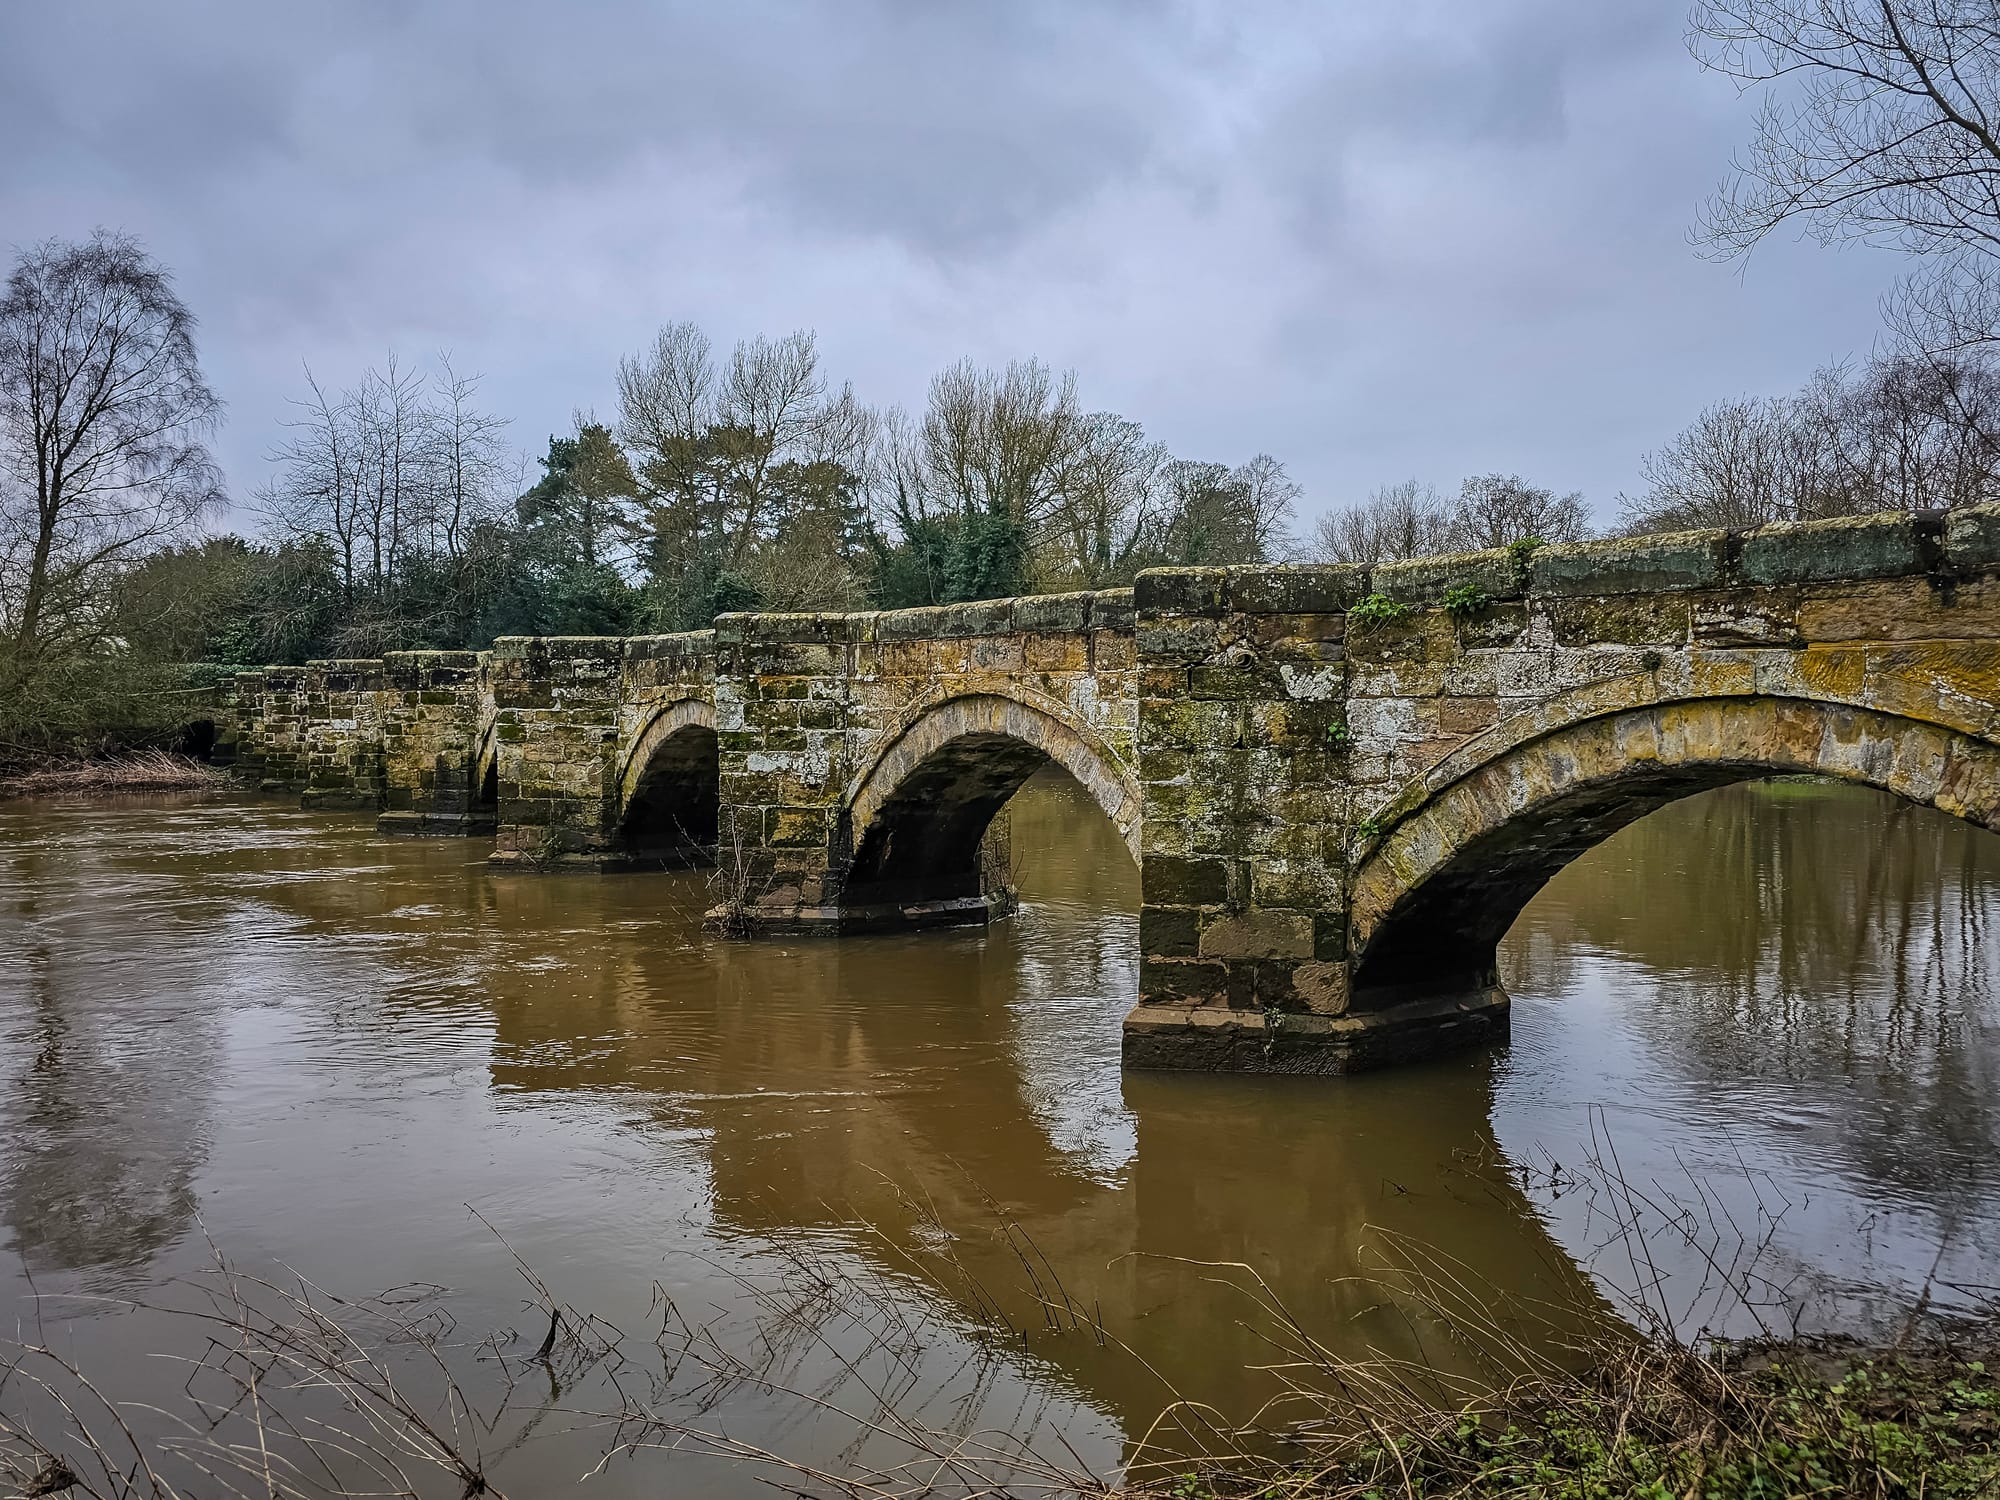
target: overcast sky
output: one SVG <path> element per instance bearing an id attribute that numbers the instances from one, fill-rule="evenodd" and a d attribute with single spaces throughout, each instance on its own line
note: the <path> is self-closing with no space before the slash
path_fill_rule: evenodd
<path id="1" fill-rule="evenodd" d="M 1823 362 L 1869 351 L 1892 256 L 1773 243 L 1742 269 L 1703 261 L 1686 238 L 1697 204 L 1747 136 L 1755 105 L 1688 57 L 1681 0 L 1334 0 L 1181 4 L 1123 0 L 610 0 L 601 4 L 355 0 L 312 8 L 258 0 L 0 1 L 0 241 L 15 246 L 107 226 L 137 233 L 170 268 L 202 322 L 202 357 L 230 412 L 219 447 L 238 498 L 255 489 L 303 361 L 338 385 L 393 349 L 410 358 L 449 348 L 532 451 L 579 406 L 610 414 L 614 363 L 668 320 L 695 319 L 717 340 L 814 328 L 830 374 L 873 403 L 920 404 L 931 373 L 964 355 L 994 365 L 1029 354 L 1078 372 L 1085 403 L 1134 417 L 1182 456 L 1233 462 L 1269 450 L 1306 486 L 1309 514 L 1409 476 L 1452 487 L 1467 473 L 1499 469 L 1586 494 L 1604 517 L 1638 481 L 1638 461 L 1716 397 L 1789 390 Z"/>

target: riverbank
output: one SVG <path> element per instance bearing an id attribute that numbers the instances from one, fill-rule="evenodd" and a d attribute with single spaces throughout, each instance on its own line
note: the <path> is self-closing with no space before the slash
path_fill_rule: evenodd
<path id="1" fill-rule="evenodd" d="M 225 772 L 174 752 L 152 749 L 99 759 L 67 759 L 47 761 L 12 768 L 0 775 L 0 800 L 39 796 L 92 797 L 163 791 L 204 791 L 224 789 L 229 783 Z"/>
<path id="2" fill-rule="evenodd" d="M 1966 1497 L 2000 1494 L 2000 1320 L 1956 1324 L 1888 1348 L 1831 1338 L 1761 1341 L 1709 1354 L 1644 1341 L 1578 1376 L 1526 1381 L 1487 1399 L 1422 1415 L 1411 1409 L 1379 1414 L 1347 1399 L 1330 1404 L 1327 1423 L 1300 1424 L 1302 1460 L 1221 1462 L 1126 1492 L 1126 1500 L 1389 1500 L 1397 1496 L 1553 1500 L 1557 1497 L 1640 1497 L 1644 1500 L 1771 1500 L 1779 1496 Z M 1378 1383 L 1379 1374 L 1355 1368 L 1338 1372 L 1354 1395 Z"/>

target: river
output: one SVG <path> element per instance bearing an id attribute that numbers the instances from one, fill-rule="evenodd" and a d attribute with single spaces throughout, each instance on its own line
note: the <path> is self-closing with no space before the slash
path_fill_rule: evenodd
<path id="1" fill-rule="evenodd" d="M 378 840 L 367 822 L 241 797 L 0 804 L 0 1194 L 17 1326 L 135 1399 L 172 1401 L 181 1368 L 142 1355 L 200 1353 L 203 1334 L 174 1313 L 214 1259 L 351 1298 L 389 1287 L 476 1400 L 508 1407 L 467 1437 L 515 1495 L 566 1489 L 613 1440 L 588 1414 L 632 1400 L 687 1426 L 833 1469 L 895 1456 L 854 1425 L 883 1402 L 936 1426 L 1002 1430 L 1063 1462 L 1113 1470 L 1177 1396 L 1243 1422 L 1276 1391 L 1273 1305 L 1335 1352 L 1457 1360 L 1435 1321 L 1384 1294 L 1411 1267 L 1526 1326 L 1604 1309 L 1693 1327 L 1890 1326 L 1914 1300 L 1973 1301 L 2000 1273 L 2000 839 L 1877 793 L 1796 781 L 1722 789 L 1646 817 L 1569 867 L 1531 904 L 1502 949 L 1516 1008 L 1510 1046 L 1345 1081 L 1121 1074 L 1118 1023 L 1136 993 L 1137 875 L 1114 830 L 1071 783 L 1045 773 L 1010 808 L 1024 907 L 992 929 L 818 943 L 725 941 L 701 930 L 702 875 L 542 876 L 487 871 L 481 842 Z M 618 1356 L 552 1370 L 527 1364 L 546 1328 L 519 1266 L 626 1337 Z M 589 1482 L 603 1495 L 658 1494 L 664 1461 L 692 1493 L 763 1494 L 752 1463 L 622 1455 Z M 1654 1258 L 1644 1263 L 1621 1226 L 1637 1213 Z"/>

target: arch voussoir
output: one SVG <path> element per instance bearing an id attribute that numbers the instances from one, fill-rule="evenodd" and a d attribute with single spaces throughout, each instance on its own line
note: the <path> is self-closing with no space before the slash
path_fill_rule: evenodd
<path id="1" fill-rule="evenodd" d="M 1421 982 L 1490 986 L 1493 948 L 1526 901 L 1564 864 L 1611 833 L 1667 801 L 1728 782 L 1786 773 L 1823 775 L 1874 787 L 2000 830 L 2000 745 L 1944 726 L 1848 704 L 1773 697 L 1718 697 L 1653 704 L 1575 722 L 1537 739 L 1520 742 L 1414 805 L 1366 856 L 1351 885 L 1348 910 L 1357 999 L 1371 987 L 1401 993 Z"/>
<path id="2" fill-rule="evenodd" d="M 856 851 L 863 850 L 884 812 L 910 783 L 912 777 L 948 747 L 965 742 L 999 741 L 1021 746 L 1062 767 L 1094 798 L 1137 858 L 1141 801 L 1140 787 L 1098 735 L 1071 716 L 1024 699 L 993 693 L 975 693 L 948 698 L 922 709 L 855 778 L 844 801 Z"/>

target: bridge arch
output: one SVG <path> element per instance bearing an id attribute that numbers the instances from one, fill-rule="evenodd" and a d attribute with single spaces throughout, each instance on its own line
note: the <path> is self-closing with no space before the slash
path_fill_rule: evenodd
<path id="1" fill-rule="evenodd" d="M 1105 811 L 1136 860 L 1138 854 L 1141 793 L 1134 776 L 1097 733 L 1063 707 L 1000 694 L 979 693 L 942 698 L 910 713 L 851 785 L 844 805 L 853 854 L 845 886 L 850 900 L 935 899 L 979 894 L 979 845 L 995 814 L 1034 772 L 1052 762 L 1069 772 Z"/>
<path id="2" fill-rule="evenodd" d="M 1670 801 L 1718 786 L 1779 774 L 1816 774 L 1879 788 L 2000 832 L 2000 744 L 1942 725 L 1868 708 L 1801 698 L 1745 696 L 1682 699 L 1585 717 L 1541 736 L 1512 742 L 1405 811 L 1356 871 L 1349 903 L 1354 1006 L 1366 1010 L 1442 993 L 1476 991 L 1494 984 L 1495 948 L 1522 909 L 1558 870 L 1614 832 Z"/>
<path id="3" fill-rule="evenodd" d="M 615 809 L 621 842 L 630 858 L 684 861 L 715 845 L 719 816 L 719 758 L 714 705 L 702 699 L 687 698 L 664 705 L 653 714 L 625 754 L 619 766 Z"/>

